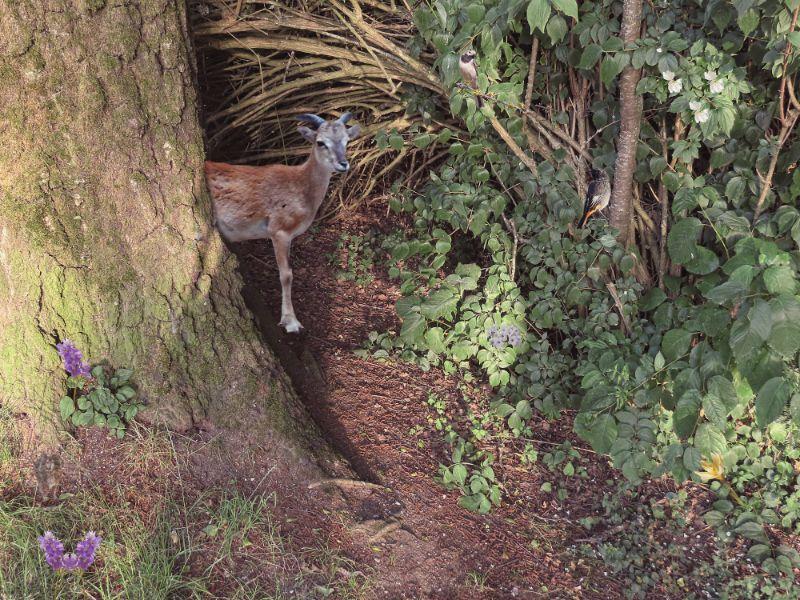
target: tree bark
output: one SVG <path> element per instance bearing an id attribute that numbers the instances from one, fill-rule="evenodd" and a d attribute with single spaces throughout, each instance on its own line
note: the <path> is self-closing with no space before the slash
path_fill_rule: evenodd
<path id="1" fill-rule="evenodd" d="M 633 217 L 632 202 L 632 191 L 633 179 L 636 166 L 636 156 L 642 111 L 642 97 L 635 92 L 640 76 L 640 70 L 629 66 L 624 69 L 619 81 L 620 115 L 620 131 L 617 143 L 617 154 L 610 210 L 610 224 L 619 231 L 619 241 L 626 246 L 630 243 L 631 221 Z M 621 28 L 621 36 L 627 48 L 639 38 L 641 26 L 642 0 L 624 0 Z"/>
<path id="2" fill-rule="evenodd" d="M 184 0 L 0 0 L 0 343 L 0 402 L 32 416 L 44 435 L 58 433 L 61 427 L 56 405 L 64 389 L 65 375 L 54 344 L 71 338 L 92 362 L 135 369 L 133 381 L 148 404 L 144 417 L 181 430 L 206 419 L 221 427 L 244 427 L 298 449 L 310 447 L 315 432 L 275 357 L 264 347 L 239 291 L 242 285 L 234 258 L 215 233 L 203 172 L 204 149 L 199 124 Z"/>

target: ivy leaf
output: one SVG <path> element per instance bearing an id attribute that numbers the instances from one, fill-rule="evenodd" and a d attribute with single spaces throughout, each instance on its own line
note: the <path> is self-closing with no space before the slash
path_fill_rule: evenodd
<path id="1" fill-rule="evenodd" d="M 544 32 L 551 10 L 548 0 L 531 0 L 528 5 L 526 13 L 528 23 L 532 32 L 536 29 Z"/>
<path id="2" fill-rule="evenodd" d="M 655 309 L 665 301 L 667 297 L 665 292 L 661 289 L 657 287 L 653 287 L 643 296 L 639 303 L 639 309 L 646 312 Z"/>
<path id="3" fill-rule="evenodd" d="M 760 428 L 764 428 L 780 416 L 788 400 L 791 389 L 789 385 L 783 377 L 774 377 L 764 383 L 759 391 L 755 402 L 756 420 Z"/>
<path id="4" fill-rule="evenodd" d="M 579 19 L 578 12 L 578 8 L 576 0 L 552 0 L 553 6 L 568 16 L 573 17 L 576 21 Z"/>
<path id="5" fill-rule="evenodd" d="M 737 406 L 739 399 L 732 381 L 720 375 L 716 375 L 711 378 L 708 383 L 708 390 L 709 394 L 713 395 L 721 401 L 725 407 L 726 411 L 726 415 L 732 411 Z"/>

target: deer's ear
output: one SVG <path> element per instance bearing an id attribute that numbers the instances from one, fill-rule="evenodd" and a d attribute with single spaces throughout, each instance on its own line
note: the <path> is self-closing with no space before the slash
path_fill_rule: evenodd
<path id="1" fill-rule="evenodd" d="M 303 136 L 304 139 L 310 142 L 315 142 L 317 134 L 316 131 L 304 126 L 299 126 L 298 129 L 299 133 Z"/>
<path id="2" fill-rule="evenodd" d="M 348 128 L 347 127 L 347 132 L 348 138 L 352 140 L 353 139 L 357 138 L 361 133 L 361 128 L 359 125 L 355 125 Z"/>

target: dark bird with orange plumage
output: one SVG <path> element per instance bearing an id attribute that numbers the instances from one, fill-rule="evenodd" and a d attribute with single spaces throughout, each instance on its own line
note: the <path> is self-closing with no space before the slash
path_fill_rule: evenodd
<path id="1" fill-rule="evenodd" d="M 609 203 L 611 195 L 611 187 L 609 177 L 605 172 L 595 169 L 590 169 L 590 175 L 592 179 L 588 187 L 583 214 L 578 224 L 579 227 L 584 227 L 591 216 L 607 207 Z"/>

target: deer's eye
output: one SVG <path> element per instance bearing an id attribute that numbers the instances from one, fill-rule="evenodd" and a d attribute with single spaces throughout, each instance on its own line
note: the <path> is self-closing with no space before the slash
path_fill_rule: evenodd
<path id="1" fill-rule="evenodd" d="M 316 142 L 317 146 L 322 148 L 326 147 L 326 146 L 325 142 L 321 141 L 318 141 Z"/>

